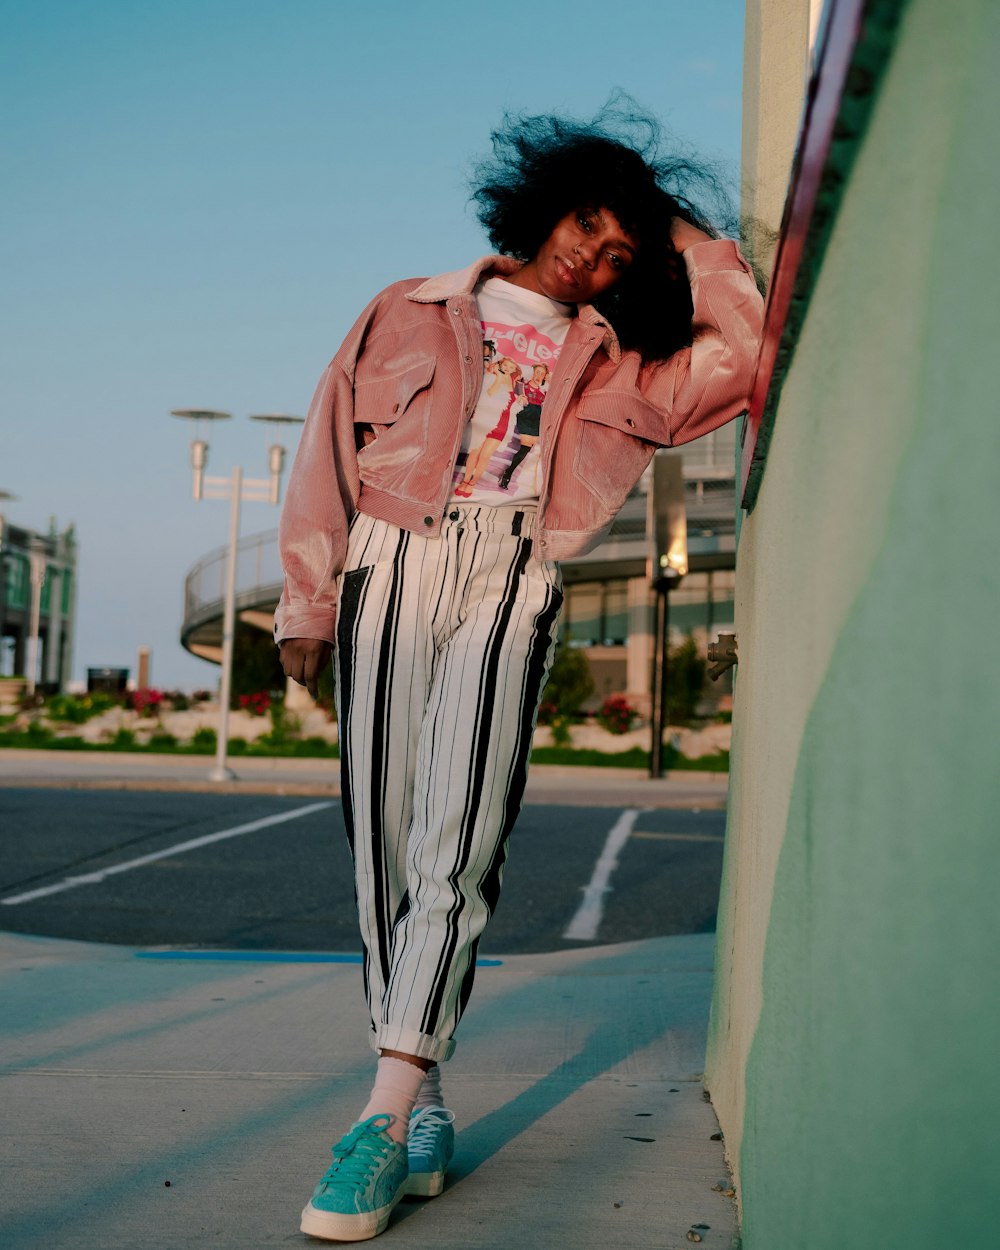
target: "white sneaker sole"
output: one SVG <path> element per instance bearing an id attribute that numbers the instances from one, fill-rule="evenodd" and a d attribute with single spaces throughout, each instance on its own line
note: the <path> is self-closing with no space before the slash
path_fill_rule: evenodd
<path id="1" fill-rule="evenodd" d="M 392 1211 L 406 1191 L 405 1183 L 397 1192 L 389 1204 L 373 1211 L 354 1215 L 322 1211 L 309 1202 L 302 1212 L 300 1231 L 317 1238 L 335 1241 L 355 1242 L 373 1238 L 385 1230 Z"/>
<path id="2" fill-rule="evenodd" d="M 407 1196 L 422 1197 L 433 1197 L 441 1194 L 444 1187 L 445 1170 L 435 1171 L 436 1172 L 411 1173 L 404 1187 L 404 1192 Z"/>

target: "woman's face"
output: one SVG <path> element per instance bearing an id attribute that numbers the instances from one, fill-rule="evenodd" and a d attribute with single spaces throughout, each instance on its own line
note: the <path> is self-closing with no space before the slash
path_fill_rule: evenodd
<path id="1" fill-rule="evenodd" d="M 583 209 L 568 214 L 557 223 L 552 233 L 533 259 L 506 280 L 558 301 L 572 303 L 590 303 L 614 285 L 634 261 L 638 253 L 638 242 L 626 233 L 613 213 L 607 207 L 593 210 Z"/>

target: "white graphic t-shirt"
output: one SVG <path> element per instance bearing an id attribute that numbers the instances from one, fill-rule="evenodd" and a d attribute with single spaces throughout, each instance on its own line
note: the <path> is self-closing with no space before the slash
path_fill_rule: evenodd
<path id="1" fill-rule="evenodd" d="M 466 427 L 453 478 L 452 500 L 499 506 L 538 501 L 541 482 L 540 430 L 542 411 L 552 374 L 575 311 L 572 305 L 563 304 L 494 276 L 475 287 L 483 334 L 484 377 L 478 404 Z"/>

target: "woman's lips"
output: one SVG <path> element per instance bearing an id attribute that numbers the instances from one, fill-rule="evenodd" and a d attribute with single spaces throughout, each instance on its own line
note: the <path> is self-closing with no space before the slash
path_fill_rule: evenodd
<path id="1" fill-rule="evenodd" d="M 557 277 L 562 284 L 575 288 L 579 286 L 579 280 L 575 272 L 573 265 L 556 255 L 554 262 Z"/>

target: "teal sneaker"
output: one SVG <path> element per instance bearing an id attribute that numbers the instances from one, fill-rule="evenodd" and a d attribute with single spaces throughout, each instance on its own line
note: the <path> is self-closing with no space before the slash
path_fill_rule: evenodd
<path id="1" fill-rule="evenodd" d="M 430 1107 L 413 1112 L 409 1123 L 407 1146 L 409 1161 L 409 1177 L 404 1191 L 409 1196 L 430 1197 L 439 1195 L 443 1189 L 445 1172 L 454 1152 L 455 1138 L 453 1123 L 455 1116 L 453 1112 L 444 1108 Z"/>
<path id="2" fill-rule="evenodd" d="M 338 1241 L 359 1241 L 373 1238 L 385 1229 L 393 1209 L 404 1193 L 408 1174 L 407 1147 L 394 1141 L 385 1130 L 392 1121 L 389 1115 L 380 1114 L 354 1124 L 349 1133 L 332 1147 L 333 1162 L 316 1187 L 311 1199 L 302 1212 L 301 1231 L 314 1237 Z"/>

